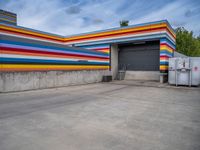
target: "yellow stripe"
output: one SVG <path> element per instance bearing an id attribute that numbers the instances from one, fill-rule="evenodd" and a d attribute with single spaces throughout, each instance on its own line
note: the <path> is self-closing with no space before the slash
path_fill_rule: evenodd
<path id="1" fill-rule="evenodd" d="M 160 48 L 162 49 L 166 49 L 174 51 L 175 50 L 170 47 L 165 45 L 161 45 Z"/>
<path id="2" fill-rule="evenodd" d="M 102 52 L 109 53 L 109 50 L 103 50 L 99 51 Z"/>
<path id="3" fill-rule="evenodd" d="M 166 65 L 160 65 L 160 70 L 168 70 L 168 66 Z"/>
<path id="4" fill-rule="evenodd" d="M 27 65 L 21 64 L 1 64 L 1 70 L 6 69 L 50 69 L 54 70 L 59 69 L 73 69 L 71 70 L 76 69 L 107 69 L 110 67 L 108 66 L 98 66 L 84 65 L 80 66 L 82 65 L 41 65 L 25 64 Z"/>
<path id="5" fill-rule="evenodd" d="M 166 50 L 171 53 L 173 53 L 173 50 L 170 48 L 166 46 L 161 46 L 160 48 L 161 52 L 162 50 Z"/>
<path id="6" fill-rule="evenodd" d="M 0 20 L 6 21 L 14 23 L 17 21 L 10 20 L 5 18 L 0 18 Z"/>

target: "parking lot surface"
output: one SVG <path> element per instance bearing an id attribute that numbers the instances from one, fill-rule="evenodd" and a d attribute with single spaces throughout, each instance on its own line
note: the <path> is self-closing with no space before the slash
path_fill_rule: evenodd
<path id="1" fill-rule="evenodd" d="M 59 88 L 30 91 L 11 93 L 0 93 L 0 149 L 3 150 L 200 150 L 200 88 L 175 88 L 167 86 L 152 86 L 154 83 L 147 85 L 132 84 L 128 81 L 122 82 L 100 83 L 84 85 Z"/>

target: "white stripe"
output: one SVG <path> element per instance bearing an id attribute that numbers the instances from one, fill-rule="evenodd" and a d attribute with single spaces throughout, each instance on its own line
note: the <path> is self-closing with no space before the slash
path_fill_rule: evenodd
<path id="1" fill-rule="evenodd" d="M 160 62 L 168 62 L 168 60 L 160 60 Z"/>
<path id="2" fill-rule="evenodd" d="M 173 57 L 171 55 L 167 54 L 160 54 L 160 56 L 164 56 Z"/>

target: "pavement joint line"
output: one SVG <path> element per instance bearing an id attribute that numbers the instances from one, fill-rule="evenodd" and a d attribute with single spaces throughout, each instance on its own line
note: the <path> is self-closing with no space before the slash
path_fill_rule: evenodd
<path id="1" fill-rule="evenodd" d="M 135 83 L 134 84 L 128 83 L 120 83 L 110 82 L 109 84 L 123 85 L 132 86 L 148 87 L 161 88 L 175 89 L 188 90 L 200 90 L 200 87 L 191 87 L 179 86 L 165 85 L 161 85 L 157 86 L 153 85 L 147 85 Z"/>
<path id="2" fill-rule="evenodd" d="M 200 111 L 200 108 L 197 106 L 187 105 L 179 103 L 170 103 L 166 101 L 164 102 L 163 100 L 163 102 L 156 100 L 157 101 L 153 100 L 154 103 L 155 102 L 171 105 L 175 105 L 173 104 L 178 105 L 186 106 L 189 107 L 187 106 L 192 107 L 196 107 L 198 108 L 194 108 L 198 110 L 199 109 Z M 134 99 L 131 101 L 137 101 L 141 102 L 142 99 L 142 102 L 152 102 L 152 101 L 145 100 L 141 98 L 135 97 L 130 97 Z M 122 101 L 126 100 L 124 101 L 129 101 L 129 98 L 120 97 L 118 94 L 117 98 L 121 98 L 118 100 Z M 112 96 L 106 96 L 108 95 L 104 96 L 106 95 L 103 96 L 99 95 L 97 96 L 99 97 L 103 98 L 101 97 L 113 98 L 113 94 Z"/>

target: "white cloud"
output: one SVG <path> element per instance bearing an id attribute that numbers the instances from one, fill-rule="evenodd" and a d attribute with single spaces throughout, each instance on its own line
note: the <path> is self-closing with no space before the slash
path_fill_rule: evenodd
<path id="1" fill-rule="evenodd" d="M 0 7 L 1 8 L 9 11 L 16 12 L 18 16 L 18 25 L 49 32 L 63 35 L 67 35 L 81 33 L 98 30 L 111 28 L 119 26 L 119 21 L 123 19 L 129 19 L 133 24 L 139 23 L 168 19 L 174 27 L 181 25 L 186 27 L 187 29 L 195 31 L 196 34 L 200 34 L 200 29 L 199 25 L 200 21 L 200 11 L 199 13 L 200 5 L 195 5 L 193 1 L 183 0 L 178 0 L 170 2 L 163 2 L 158 0 L 152 1 L 148 1 L 142 0 L 138 1 L 130 0 L 129 1 L 123 0 L 89 0 L 79 1 L 75 3 L 73 1 L 55 0 L 11 0 L 9 1 L 5 0 Z"/>
<path id="2" fill-rule="evenodd" d="M 195 5 L 186 1 L 180 0 L 169 3 L 162 8 L 149 14 L 135 20 L 133 21 L 136 23 L 147 22 L 152 21 L 163 20 L 167 19 L 171 24 L 174 28 L 181 26 L 183 26 L 189 30 L 190 30 L 194 31 L 196 35 L 199 34 L 200 34 L 200 25 L 199 27 L 200 19 L 200 5 L 193 6 Z M 192 10 L 198 10 L 194 13 L 197 13 L 190 16 L 187 16 L 186 13 Z"/>

